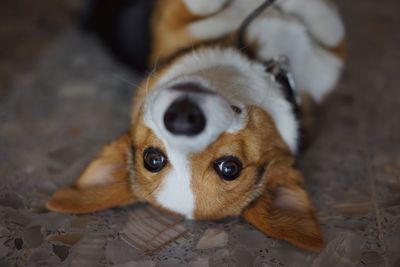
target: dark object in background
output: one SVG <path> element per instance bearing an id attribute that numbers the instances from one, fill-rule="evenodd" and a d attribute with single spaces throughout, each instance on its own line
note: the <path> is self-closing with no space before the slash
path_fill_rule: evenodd
<path id="1" fill-rule="evenodd" d="M 150 33 L 150 18 L 154 0 L 87 0 L 83 13 L 81 24 L 82 29 L 92 32 L 97 35 L 100 39 L 112 53 L 118 59 L 136 71 L 143 72 L 148 69 L 148 63 L 147 61 L 150 51 L 151 38 Z"/>

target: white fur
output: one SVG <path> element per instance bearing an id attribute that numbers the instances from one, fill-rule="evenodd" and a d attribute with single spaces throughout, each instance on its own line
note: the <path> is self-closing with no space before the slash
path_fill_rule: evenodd
<path id="1" fill-rule="evenodd" d="M 169 173 L 165 176 L 159 189 L 155 193 L 155 198 L 160 205 L 170 210 L 183 215 L 189 219 L 193 217 L 193 213 L 195 206 L 194 194 L 191 188 L 191 167 L 188 158 L 188 153 L 179 147 L 169 142 L 165 135 L 161 134 L 160 128 L 164 127 L 163 121 L 152 113 L 157 106 L 162 104 L 163 102 L 168 103 L 168 100 L 158 97 L 160 92 L 157 90 L 153 90 L 151 94 L 146 99 L 144 110 L 144 122 L 146 126 L 153 130 L 153 131 L 163 143 L 166 148 L 166 152 L 171 169 Z M 163 108 L 161 112 L 165 112 Z M 158 102 L 152 102 L 158 100 Z M 163 106 L 168 106 L 164 104 Z"/>
<path id="2" fill-rule="evenodd" d="M 166 128 L 163 121 L 164 114 L 173 101 L 186 94 L 169 89 L 175 84 L 183 83 L 186 81 L 201 83 L 205 88 L 210 88 L 202 77 L 191 74 L 181 77 L 175 77 L 167 83 L 158 85 L 149 95 L 145 103 L 144 120 L 147 126 L 151 128 L 154 132 L 168 144 L 175 149 L 184 153 L 196 153 L 206 148 L 211 143 L 218 138 L 221 133 L 225 131 L 233 131 L 241 129 L 244 125 L 244 120 L 245 114 L 238 115 L 234 113 L 229 103 L 225 99 L 218 96 L 197 94 L 187 94 L 192 100 L 196 102 L 202 110 L 206 118 L 206 126 L 203 132 L 195 136 L 190 137 L 171 134 Z"/>
<path id="3" fill-rule="evenodd" d="M 202 0 L 183 0 L 187 7 L 193 14 L 203 16 L 209 15 L 216 12 L 222 8 L 227 2 L 232 0 L 214 0 L 210 1 Z"/>
<path id="4" fill-rule="evenodd" d="M 171 171 L 165 176 L 160 189 L 156 193 L 155 198 L 160 205 L 170 210 L 181 214 L 190 219 L 192 219 L 195 206 L 194 194 L 191 188 L 191 170 L 187 155 L 186 155 L 180 151 L 176 151 L 171 147 L 167 146 L 168 160 L 172 167 Z"/>
<path id="5" fill-rule="evenodd" d="M 341 60 L 319 45 L 321 44 L 332 47 L 339 44 L 344 39 L 344 28 L 336 9 L 328 0 L 284 0 L 277 1 L 277 5 L 270 8 L 254 21 L 250 26 L 247 33 L 250 43 L 256 42 L 259 47 L 258 56 L 265 60 L 280 56 L 287 56 L 296 82 L 300 90 L 307 90 L 318 101 L 335 86 L 339 78 L 343 64 Z M 195 22 L 189 26 L 190 33 L 195 37 L 201 39 L 213 39 L 235 31 L 252 10 L 259 6 L 264 0 L 234 0 L 227 8 L 215 15 Z"/>

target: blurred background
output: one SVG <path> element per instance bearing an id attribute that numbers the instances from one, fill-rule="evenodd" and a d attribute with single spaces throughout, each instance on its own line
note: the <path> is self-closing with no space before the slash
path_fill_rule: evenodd
<path id="1" fill-rule="evenodd" d="M 0 266 L 308 266 L 400 266 L 400 74 L 400 34 L 398 34 L 400 2 L 396 0 L 373 1 L 369 0 L 356 1 L 336 0 L 345 22 L 348 39 L 348 57 L 344 74 L 337 88 L 318 109 L 315 120 L 316 128 L 314 140 L 298 161 L 304 174 L 324 232 L 326 247 L 321 254 L 306 253 L 284 242 L 265 237 L 241 220 L 235 219 L 219 222 L 179 222 L 179 231 L 186 234 L 168 245 L 163 241 L 156 245 L 157 253 L 150 255 L 125 241 L 123 236 L 133 230 L 129 223 L 138 209 L 132 207 L 79 216 L 51 213 L 44 210 L 44 203 L 57 188 L 71 184 L 89 161 L 101 147 L 128 129 L 131 98 L 143 75 L 128 69 L 92 34 L 80 30 L 85 2 L 77 0 L 1 0 L 0 5 Z"/>
<path id="2" fill-rule="evenodd" d="M 39 3 L 26 0 L 3 0 L 0 4 L 0 40 L 1 44 L 0 57 L 0 97 L 4 95 L 7 87 L 9 87 L 13 76 L 31 70 L 37 58 L 52 40 L 68 27 L 77 24 L 82 8 L 82 1 L 76 0 L 44 0 Z"/>

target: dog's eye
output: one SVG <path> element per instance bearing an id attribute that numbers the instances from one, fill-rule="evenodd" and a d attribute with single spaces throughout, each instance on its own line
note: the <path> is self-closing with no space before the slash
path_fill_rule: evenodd
<path id="1" fill-rule="evenodd" d="M 237 158 L 232 156 L 226 156 L 228 157 L 223 157 L 219 159 L 214 162 L 214 168 L 218 175 L 223 179 L 229 181 L 235 180 L 240 174 L 240 173 L 243 168 L 241 161 Z"/>
<path id="2" fill-rule="evenodd" d="M 168 161 L 167 158 L 159 149 L 150 147 L 152 148 L 147 148 L 144 152 L 143 156 L 144 162 L 144 167 L 149 171 L 154 173 L 159 172 L 165 167 Z"/>

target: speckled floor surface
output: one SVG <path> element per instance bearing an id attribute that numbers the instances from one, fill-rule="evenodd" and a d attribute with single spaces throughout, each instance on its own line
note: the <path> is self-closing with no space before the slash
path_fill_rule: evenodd
<path id="1" fill-rule="evenodd" d="M 66 32 L 50 45 L 37 62 L 34 71 L 13 77 L 13 85 L 6 97 L 0 99 L 0 266 L 245 266 L 400 266 L 400 127 L 398 123 L 400 115 L 400 37 L 398 33 L 400 2 L 396 0 L 376 1 L 353 1 L 339 0 L 339 4 L 348 28 L 349 44 L 349 60 L 341 84 L 318 110 L 316 138 L 301 157 L 300 163 L 320 219 L 326 241 L 326 249 L 320 254 L 306 253 L 284 242 L 268 238 L 238 219 L 219 222 L 179 222 L 183 235 L 152 255 L 145 254 L 123 238 L 131 217 L 139 210 L 148 211 L 146 207 L 132 207 L 125 209 L 116 209 L 84 216 L 73 216 L 46 212 L 43 208 L 45 201 L 58 187 L 70 184 L 101 146 L 120 134 L 128 127 L 131 94 L 139 79 L 108 57 L 95 41 L 72 30 Z"/>

